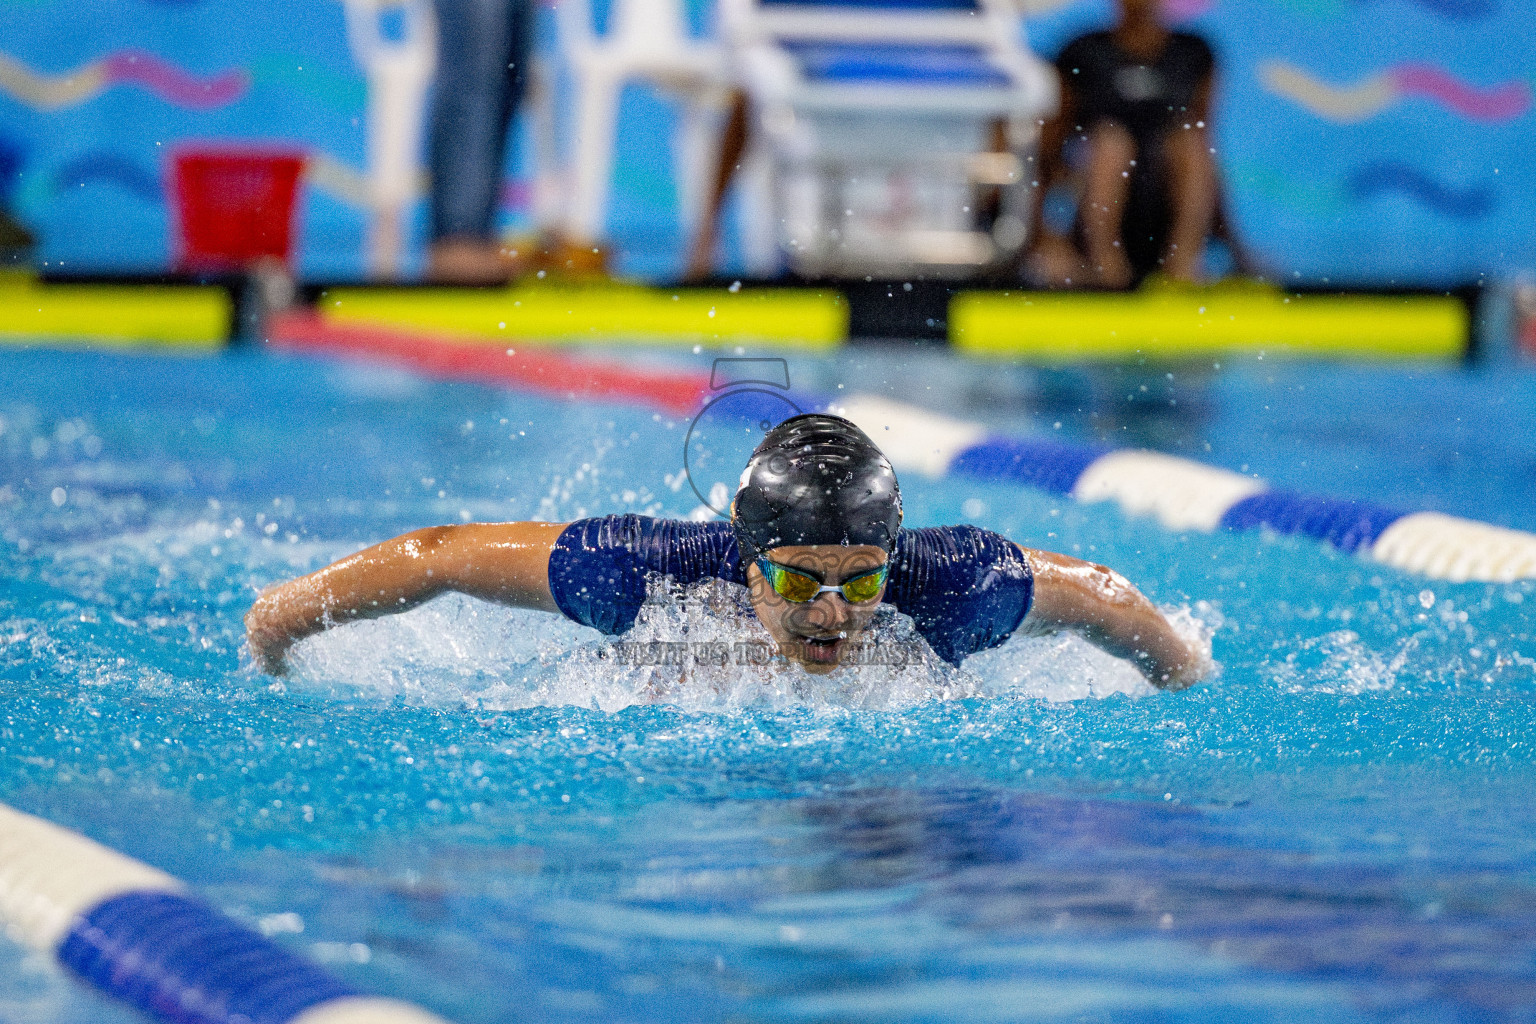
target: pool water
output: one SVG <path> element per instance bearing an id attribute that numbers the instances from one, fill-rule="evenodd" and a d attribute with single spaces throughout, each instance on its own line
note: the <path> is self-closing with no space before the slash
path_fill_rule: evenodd
<path id="1" fill-rule="evenodd" d="M 448 596 L 401 617 L 353 625 L 302 644 L 281 683 L 249 668 L 240 620 L 258 589 L 405 530 L 437 522 L 692 512 L 699 502 L 680 477 L 686 423 L 623 404 L 567 403 L 352 364 L 248 352 L 199 360 L 29 352 L 0 358 L 0 677 L 8 695 L 0 728 L 0 800 L 60 822 L 186 879 L 221 907 L 368 989 L 405 997 L 458 1021 L 1362 1021 L 1518 1021 L 1536 1018 L 1536 644 L 1531 625 L 1536 586 L 1428 582 L 1299 540 L 1252 534 L 1178 535 L 1116 511 L 995 484 L 903 478 L 909 526 L 968 521 L 1118 567 L 1194 631 L 1210 631 L 1219 674 L 1183 694 L 1156 694 L 1129 669 L 1072 638 L 1018 638 L 951 673 L 927 664 L 849 669 L 823 684 L 784 671 L 693 666 L 686 675 L 612 666 L 596 633 L 547 617 Z M 1200 367 L 1040 371 L 970 366 L 924 350 L 856 349 L 833 360 L 792 364 L 797 387 L 877 391 L 1007 429 L 1159 447 L 1302 488 L 1536 528 L 1536 379 L 1513 370 L 1330 368 L 1247 359 Z M 131 1020 L 36 957 L 0 941 L 0 1020 L 51 1023 Z M 646 638 L 730 639 L 745 623 L 728 593 L 662 597 L 646 611 Z"/>

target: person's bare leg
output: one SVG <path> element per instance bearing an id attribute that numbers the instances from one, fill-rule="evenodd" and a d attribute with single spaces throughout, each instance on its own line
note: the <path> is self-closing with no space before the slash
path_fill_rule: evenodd
<path id="1" fill-rule="evenodd" d="M 1218 195 L 1215 165 L 1209 150 L 1207 133 L 1200 128 L 1180 129 L 1171 132 L 1164 144 L 1169 176 L 1169 199 L 1173 213 L 1164 265 L 1165 272 L 1172 278 L 1196 282 L 1202 278 L 1205 244 L 1215 223 Z"/>
<path id="2" fill-rule="evenodd" d="M 1097 278 L 1084 257 L 1070 241 L 1057 235 L 1042 234 L 1025 258 L 1026 279 L 1035 287 L 1054 289 L 1071 288 L 1094 284 Z"/>
<path id="3" fill-rule="evenodd" d="M 1134 274 L 1120 239 L 1125 205 L 1129 192 L 1129 179 L 1138 152 L 1130 133 L 1118 124 L 1105 122 L 1096 126 L 1088 137 L 1088 153 L 1080 211 L 1087 257 L 1100 285 L 1122 289 L 1130 284 Z"/>
<path id="4" fill-rule="evenodd" d="M 471 236 L 451 236 L 431 241 L 428 252 L 427 280 L 437 284 L 460 285 L 485 285 L 504 284 L 521 274 L 526 266 L 526 260 L 497 241 Z"/>
<path id="5" fill-rule="evenodd" d="M 748 137 L 748 102 L 745 92 L 738 90 L 732 94 L 730 114 L 723 134 L 716 176 L 708 204 L 700 217 L 694 236 L 691 241 L 684 279 L 690 282 L 709 278 L 713 265 L 713 252 L 717 237 L 718 223 L 725 197 L 746 148 Z"/>

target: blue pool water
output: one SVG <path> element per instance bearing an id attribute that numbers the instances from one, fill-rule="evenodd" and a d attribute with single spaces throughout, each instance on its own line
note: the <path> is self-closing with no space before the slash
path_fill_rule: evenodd
<path id="1" fill-rule="evenodd" d="M 300 647 L 295 675 L 280 685 L 243 663 L 241 618 L 257 589 L 402 531 L 430 523 L 642 511 L 683 516 L 698 502 L 679 479 L 685 424 L 622 404 L 563 403 L 377 368 L 249 353 L 204 360 L 28 352 L 0 357 L 0 800 L 63 823 L 189 880 L 218 905 L 364 987 L 410 998 L 458 1021 L 1518 1021 L 1536 1018 L 1535 647 L 1532 586 L 1431 583 L 1298 541 L 1252 534 L 1172 535 L 1154 523 L 1005 486 L 904 479 L 909 525 L 965 520 L 1119 567 L 1158 601 L 1213 631 L 1219 676 L 1182 694 L 1154 694 L 1131 672 L 1070 638 L 1015 640 L 952 674 L 879 668 L 817 684 L 786 674 L 706 670 L 664 681 L 598 664 L 596 634 L 549 618 L 446 597 L 408 615 L 344 628 Z M 1045 372 L 968 367 L 931 353 L 873 349 L 792 367 L 798 387 L 874 390 L 1009 429 L 1159 447 L 1304 488 L 1536 528 L 1536 380 L 1517 371 L 1306 367 L 1247 359 L 1217 367 Z M 0 1020 L 51 1024 L 132 1019 L 0 939 Z M 697 604 L 655 607 L 649 636 L 675 636 Z M 731 629 L 694 620 L 690 636 Z"/>

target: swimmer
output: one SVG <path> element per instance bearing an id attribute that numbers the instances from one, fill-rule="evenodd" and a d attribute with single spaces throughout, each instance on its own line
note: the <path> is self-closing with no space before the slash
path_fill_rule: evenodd
<path id="1" fill-rule="evenodd" d="M 972 525 L 903 530 L 900 491 L 891 464 L 859 427 L 837 416 L 807 413 L 784 421 L 767 433 L 743 471 L 728 522 L 696 523 L 625 514 L 555 524 L 538 522 L 450 525 L 418 530 L 366 549 L 319 571 L 264 590 L 245 618 L 250 648 L 258 665 L 276 675 L 285 671 L 285 654 L 295 642 L 336 624 L 403 611 L 450 590 L 507 605 L 558 613 L 614 636 L 633 626 L 653 576 L 688 585 L 713 577 L 747 586 L 752 609 L 788 661 L 813 674 L 828 673 L 855 654 L 880 604 L 889 603 L 909 617 L 939 658 L 957 666 L 967 655 L 1002 644 L 1011 634 L 1075 630 L 1109 653 L 1130 660 L 1159 688 L 1179 689 L 1199 680 L 1208 665 L 1177 633 L 1162 614 L 1124 578 L 1103 566 L 1022 546 Z"/>

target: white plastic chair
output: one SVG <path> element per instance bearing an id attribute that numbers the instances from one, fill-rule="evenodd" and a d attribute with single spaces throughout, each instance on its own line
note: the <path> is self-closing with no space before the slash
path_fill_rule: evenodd
<path id="1" fill-rule="evenodd" d="M 364 69 L 367 81 L 367 195 L 372 217 L 368 247 L 370 271 L 377 277 L 396 277 L 401 271 L 405 215 L 421 193 L 421 158 L 426 99 L 436 69 L 437 33 L 435 16 L 430 0 L 344 0 L 349 44 L 355 61 Z M 387 38 L 380 21 L 386 14 L 400 19 L 401 31 L 396 39 Z"/>
<path id="2" fill-rule="evenodd" d="M 1020 16 L 1008 0 L 722 0 L 723 24 L 741 86 L 748 93 L 755 118 L 742 195 L 749 266 L 760 274 L 783 258 L 805 275 L 891 274 L 911 270 L 963 274 L 1005 257 L 1025 242 L 1022 160 L 1037 140 L 1040 121 L 1057 107 L 1058 85 L 1053 70 L 1024 47 Z M 972 207 L 980 185 L 1003 187 L 1005 211 L 989 233 L 975 229 Z M 1008 128 L 1008 152 L 996 153 L 990 137 L 998 121 Z"/>
<path id="3" fill-rule="evenodd" d="M 570 168 L 563 170 L 547 156 L 553 141 L 552 114 L 554 98 L 546 70 L 540 94 L 545 128 L 540 131 L 541 186 L 539 206 L 550 212 L 552 194 L 561 195 L 563 208 L 558 217 L 568 241 L 580 246 L 600 243 L 606 225 L 620 95 L 626 83 L 644 81 L 680 95 L 686 104 L 674 152 L 680 211 L 686 227 L 692 227 L 703 207 L 717 149 L 720 115 L 728 89 L 721 46 L 690 37 L 681 0 L 614 0 L 607 33 L 596 36 L 587 0 L 557 0 L 555 6 L 561 55 L 574 74 L 577 93 Z"/>

